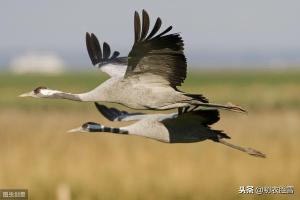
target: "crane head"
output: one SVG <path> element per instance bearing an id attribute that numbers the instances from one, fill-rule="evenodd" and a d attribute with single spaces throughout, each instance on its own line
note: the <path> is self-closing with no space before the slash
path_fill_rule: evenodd
<path id="1" fill-rule="evenodd" d="M 103 127 L 102 125 L 94 122 L 87 122 L 85 123 L 81 126 L 80 127 L 69 130 L 68 132 L 101 132 L 101 131 Z"/>
<path id="2" fill-rule="evenodd" d="M 54 94 L 60 92 L 56 90 L 52 90 L 44 86 L 40 86 L 35 89 L 29 92 L 21 94 L 21 95 L 18 96 L 21 97 L 26 97 L 43 98 L 51 98 Z"/>

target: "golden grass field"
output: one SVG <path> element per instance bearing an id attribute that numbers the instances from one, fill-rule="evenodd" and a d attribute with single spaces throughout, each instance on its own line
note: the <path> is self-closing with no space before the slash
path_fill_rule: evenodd
<path id="1" fill-rule="evenodd" d="M 0 189 L 9 188 L 28 188 L 30 199 L 45 200 L 59 199 L 58 196 L 70 192 L 71 200 L 86 199 L 299 199 L 300 173 L 300 71 L 227 72 L 197 72 L 191 74 L 182 89 L 186 91 L 202 93 L 213 102 L 224 103 L 230 101 L 248 109 L 249 115 L 221 111 L 221 119 L 213 128 L 222 129 L 232 137 L 230 142 L 262 151 L 267 155 L 266 159 L 256 158 L 211 141 L 189 144 L 166 144 L 144 138 L 106 134 L 70 134 L 65 131 L 77 127 L 87 121 L 103 122 L 103 124 L 111 124 L 99 115 L 91 103 L 81 103 L 55 100 L 23 99 L 16 97 L 22 93 L 33 89 L 43 84 L 52 88 L 74 92 L 81 92 L 95 87 L 105 77 L 98 77 L 100 73 L 95 74 L 73 74 L 56 76 L 0 74 L 0 90 L 1 88 L 0 107 Z M 238 194 L 239 186 L 262 186 L 294 186 L 295 195 L 252 195 Z"/>

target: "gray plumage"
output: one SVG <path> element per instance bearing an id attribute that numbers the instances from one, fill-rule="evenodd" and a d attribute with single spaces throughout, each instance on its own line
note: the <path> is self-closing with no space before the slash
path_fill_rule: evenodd
<path id="1" fill-rule="evenodd" d="M 218 108 L 242 112 L 246 111 L 240 107 L 232 104 L 223 105 L 208 103 L 208 99 L 199 94 L 191 94 L 180 91 L 176 86 L 180 86 L 186 77 L 186 59 L 183 50 L 183 40 L 178 33 L 168 34 L 172 27 L 170 26 L 159 34 L 157 34 L 161 26 L 161 21 L 159 17 L 149 35 L 148 34 L 150 24 L 147 12 L 143 9 L 143 14 L 142 27 L 140 18 L 137 12 L 135 12 L 134 19 L 135 41 L 131 50 L 126 59 L 128 60 L 126 72 L 124 72 L 125 67 L 119 68 L 120 61 L 117 66 L 115 64 L 118 57 L 118 52 L 113 53 L 115 56 L 110 57 L 111 51 L 108 44 L 104 42 L 102 51 L 98 40 L 95 35 L 86 33 L 87 47 L 89 55 L 93 64 L 99 64 L 100 68 L 112 77 L 104 82 L 96 88 L 86 93 L 73 94 L 55 90 L 47 89 L 40 90 L 40 94 L 28 93 L 21 95 L 21 97 L 29 96 L 41 98 L 56 98 L 80 101 L 93 101 L 117 103 L 135 109 L 160 110 L 165 110 L 182 107 L 195 106 Z M 122 66 L 125 66 L 123 61 Z"/>
<path id="2" fill-rule="evenodd" d="M 70 132 L 108 132 L 112 133 L 133 135 L 145 137 L 167 143 L 187 143 L 200 142 L 206 140 L 210 140 L 247 153 L 250 155 L 260 157 L 266 157 L 263 153 L 251 148 L 247 148 L 232 144 L 226 141 L 225 139 L 231 139 L 228 135 L 222 131 L 210 129 L 210 126 L 219 120 L 219 114 L 218 110 L 195 110 L 189 111 L 187 110 L 183 113 L 179 115 L 178 113 L 164 114 L 151 114 L 151 115 L 140 113 L 136 114 L 124 112 L 114 108 L 108 108 L 102 105 L 97 105 L 97 108 L 105 117 L 109 115 L 109 120 L 113 120 L 117 118 L 123 121 L 136 120 L 136 122 L 128 126 L 117 128 L 109 127 L 93 122 L 86 123 L 80 127 L 69 131 Z"/>

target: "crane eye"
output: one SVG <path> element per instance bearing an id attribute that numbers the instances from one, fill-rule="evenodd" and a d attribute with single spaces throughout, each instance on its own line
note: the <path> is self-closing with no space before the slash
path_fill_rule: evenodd
<path id="1" fill-rule="evenodd" d="M 89 123 L 86 123 L 82 125 L 83 130 L 84 129 L 87 129 L 89 125 Z"/>
<path id="2" fill-rule="evenodd" d="M 93 122 L 87 122 L 81 126 L 83 127 L 81 128 L 85 129 L 90 128 L 96 126 L 100 126 L 100 124 Z"/>
<path id="3" fill-rule="evenodd" d="M 40 93 L 40 90 L 43 89 L 47 89 L 47 87 L 43 86 L 39 86 L 41 87 L 37 87 L 37 88 L 33 90 L 34 94 L 36 94 Z"/>

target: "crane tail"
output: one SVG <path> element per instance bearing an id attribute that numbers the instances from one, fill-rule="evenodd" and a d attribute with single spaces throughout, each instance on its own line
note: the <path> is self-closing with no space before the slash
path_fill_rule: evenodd
<path id="1" fill-rule="evenodd" d="M 247 113 L 247 111 L 243 108 L 237 105 L 235 105 L 229 102 L 226 104 L 225 105 L 223 104 L 210 103 L 208 99 L 202 95 L 200 94 L 195 94 L 183 93 L 185 97 L 187 97 L 188 98 L 183 101 L 193 106 L 199 106 L 216 109 L 222 109 L 227 110 L 244 113 Z"/>
<path id="2" fill-rule="evenodd" d="M 243 113 L 247 114 L 247 110 L 246 110 L 243 108 L 239 106 L 235 105 L 231 103 L 228 103 L 224 105 L 222 104 L 208 103 L 204 103 L 200 101 L 197 101 L 190 103 L 195 106 L 200 106 L 204 107 L 217 109 L 221 109 L 237 112 Z"/>

